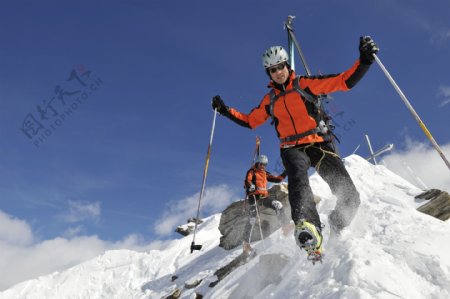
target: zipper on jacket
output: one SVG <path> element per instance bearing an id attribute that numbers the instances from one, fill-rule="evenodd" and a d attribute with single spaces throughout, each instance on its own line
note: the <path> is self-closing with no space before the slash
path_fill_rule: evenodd
<path id="1" fill-rule="evenodd" d="M 285 106 L 285 108 L 289 115 L 295 132 L 295 136 L 296 135 L 298 134 L 295 124 L 294 120 L 291 113 L 290 112 L 287 106 L 286 101 L 286 97 L 284 94 L 283 98 L 283 102 Z"/>

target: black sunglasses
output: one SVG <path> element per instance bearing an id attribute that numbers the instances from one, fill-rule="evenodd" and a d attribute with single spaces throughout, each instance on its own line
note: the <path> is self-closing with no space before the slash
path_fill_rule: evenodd
<path id="1" fill-rule="evenodd" d="M 286 64 L 284 63 L 277 65 L 273 67 L 271 67 L 269 68 L 269 72 L 272 74 L 278 72 L 276 71 L 283 70 L 285 68 Z"/>

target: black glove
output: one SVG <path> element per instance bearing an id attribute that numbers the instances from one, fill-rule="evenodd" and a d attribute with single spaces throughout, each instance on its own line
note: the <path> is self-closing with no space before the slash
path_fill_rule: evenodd
<path id="1" fill-rule="evenodd" d="M 217 110 L 220 114 L 224 115 L 228 112 L 228 108 L 225 104 L 224 102 L 219 95 L 217 95 L 212 98 L 212 107 L 215 111 L 216 108 Z"/>
<path id="2" fill-rule="evenodd" d="M 379 49 L 376 44 L 370 36 L 361 36 L 359 45 L 360 57 L 361 62 L 365 64 L 372 64 L 374 60 L 373 54 L 376 54 L 379 50 Z"/>
<path id="3" fill-rule="evenodd" d="M 281 177 L 285 178 L 287 175 L 287 170 L 284 170 L 280 175 Z"/>

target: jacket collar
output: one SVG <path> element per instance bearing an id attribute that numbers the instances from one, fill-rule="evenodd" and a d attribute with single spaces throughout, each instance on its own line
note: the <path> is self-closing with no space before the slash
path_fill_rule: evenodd
<path id="1" fill-rule="evenodd" d="M 293 88 L 293 83 L 296 76 L 295 72 L 292 70 L 291 70 L 287 81 L 282 85 L 276 83 L 272 80 L 271 79 L 268 85 L 268 88 L 272 88 L 281 92 L 288 90 Z"/>
<path id="2" fill-rule="evenodd" d="M 263 172 L 266 170 L 259 169 L 258 167 L 255 166 L 257 165 L 253 165 L 253 167 L 252 167 L 254 171 Z"/>

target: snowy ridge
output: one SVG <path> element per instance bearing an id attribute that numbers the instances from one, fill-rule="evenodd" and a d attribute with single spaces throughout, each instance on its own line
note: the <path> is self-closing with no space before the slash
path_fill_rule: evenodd
<path id="1" fill-rule="evenodd" d="M 357 215 L 348 229 L 344 230 L 341 236 L 329 239 L 327 216 L 334 206 L 335 200 L 325 182 L 315 173 L 311 178 L 311 184 L 314 192 L 323 198 L 319 206 L 320 217 L 326 226 L 324 230 L 324 247 L 325 255 L 323 264 L 312 265 L 296 245 L 292 235 L 284 236 L 278 230 L 263 242 L 253 244 L 259 255 L 233 272 L 213 288 L 208 287 L 209 282 L 214 281 L 213 272 L 228 263 L 241 252 L 240 248 L 233 251 L 226 251 L 218 247 L 220 234 L 217 228 L 221 214 L 210 216 L 200 225 L 195 244 L 203 244 L 202 251 L 191 254 L 189 250 L 192 236 L 172 241 L 164 251 L 156 250 L 144 253 L 125 250 L 109 251 L 96 258 L 64 271 L 21 283 L 1 293 L 0 298 L 163 298 L 178 288 L 182 290 L 180 298 L 195 298 L 196 291 L 209 298 L 334 298 L 450 298 L 450 224 L 416 211 L 416 207 L 420 205 L 413 197 L 422 191 L 381 166 L 374 166 L 357 156 L 351 156 L 346 159 L 346 165 L 361 195 L 361 205 Z M 288 261 L 278 272 L 261 262 L 262 257 L 272 253 L 284 256 Z M 194 289 L 187 289 L 183 285 L 198 280 L 203 282 Z M 170 279 L 174 275 L 179 277 L 175 280 Z"/>

